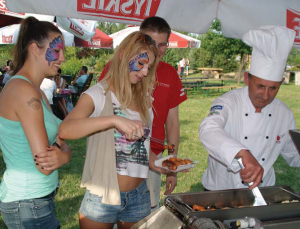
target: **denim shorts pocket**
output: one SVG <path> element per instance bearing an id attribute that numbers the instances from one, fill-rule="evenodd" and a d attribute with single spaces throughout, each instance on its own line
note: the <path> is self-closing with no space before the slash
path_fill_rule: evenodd
<path id="1" fill-rule="evenodd" d="M 87 198 L 86 196 L 86 201 L 90 203 L 96 204 L 100 204 L 102 200 L 102 196 L 99 196 L 94 194 L 88 193 Z"/>

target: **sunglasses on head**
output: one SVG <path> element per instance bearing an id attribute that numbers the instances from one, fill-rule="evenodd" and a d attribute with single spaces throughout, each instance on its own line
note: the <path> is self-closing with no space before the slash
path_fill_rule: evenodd
<path id="1" fill-rule="evenodd" d="M 153 46 L 157 47 L 157 45 L 155 41 L 148 35 L 144 34 L 144 35 L 139 36 L 136 41 L 140 41 L 140 40 L 142 41 L 148 45 L 155 45 Z"/>

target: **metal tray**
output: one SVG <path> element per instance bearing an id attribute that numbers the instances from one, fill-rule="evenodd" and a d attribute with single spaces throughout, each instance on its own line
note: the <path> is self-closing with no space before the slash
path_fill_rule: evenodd
<path id="1" fill-rule="evenodd" d="M 202 218 L 211 218 L 209 219 L 224 221 L 224 220 L 240 218 L 247 216 L 255 217 L 262 221 L 295 217 L 300 217 L 300 202 L 294 203 L 283 204 L 280 202 L 287 200 L 291 201 L 294 200 L 300 200 L 300 196 L 294 193 L 292 189 L 288 186 L 274 186 L 270 187 L 260 187 L 263 196 L 269 205 L 265 206 L 252 206 L 254 199 L 252 192 L 248 189 L 235 189 L 231 190 L 215 191 L 196 193 L 192 193 L 172 194 L 167 196 L 164 204 L 180 218 L 186 223 L 190 217 L 195 216 Z M 204 206 L 214 206 L 218 209 L 199 212 L 192 209 L 193 204 Z M 231 209 L 221 209 L 225 207 L 231 207 Z M 246 206 L 242 208 L 237 208 L 237 206 L 242 206 Z"/>

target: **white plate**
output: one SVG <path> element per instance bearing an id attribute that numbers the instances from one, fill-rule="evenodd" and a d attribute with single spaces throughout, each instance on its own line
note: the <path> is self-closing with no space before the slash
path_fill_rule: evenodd
<path id="1" fill-rule="evenodd" d="M 169 155 L 167 156 L 157 160 L 155 160 L 155 166 L 159 167 L 172 172 L 178 172 L 188 169 L 192 168 L 196 165 L 194 164 L 199 162 L 197 161 L 193 161 L 192 159 L 192 163 L 187 164 L 183 165 L 179 165 L 177 169 L 178 170 L 169 170 L 168 167 L 162 167 L 162 163 L 163 161 L 173 157 L 176 158 L 177 158 L 177 155 Z M 178 158 L 180 158 L 179 156 Z M 183 159 L 182 157 L 181 159 Z"/>

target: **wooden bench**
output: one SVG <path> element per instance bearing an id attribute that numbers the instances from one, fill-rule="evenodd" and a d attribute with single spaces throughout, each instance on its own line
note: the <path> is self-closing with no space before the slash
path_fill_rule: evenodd
<path id="1" fill-rule="evenodd" d="M 233 89 L 242 88 L 238 86 L 211 86 L 209 87 L 201 87 L 201 88 L 203 91 L 203 95 L 205 98 L 205 94 L 207 98 L 209 95 L 209 91 L 211 90 L 218 89 L 218 92 L 220 88 L 221 89 L 223 93 L 223 89 L 227 89 L 231 90 Z"/>
<path id="2" fill-rule="evenodd" d="M 194 89 L 194 87 L 188 88 L 189 87 L 185 87 L 183 88 L 187 96 L 187 92 L 195 90 Z"/>

